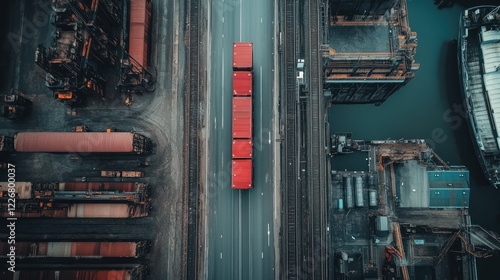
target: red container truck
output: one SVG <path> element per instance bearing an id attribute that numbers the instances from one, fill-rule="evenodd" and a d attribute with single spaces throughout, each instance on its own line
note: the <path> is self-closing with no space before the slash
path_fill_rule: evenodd
<path id="1" fill-rule="evenodd" d="M 252 127 L 252 96 L 253 74 L 252 49 L 253 47 L 251 42 L 238 42 L 233 44 L 233 64 L 232 113 L 232 189 L 250 189 L 253 187 L 252 172 L 253 161 L 252 150 L 253 134 Z"/>

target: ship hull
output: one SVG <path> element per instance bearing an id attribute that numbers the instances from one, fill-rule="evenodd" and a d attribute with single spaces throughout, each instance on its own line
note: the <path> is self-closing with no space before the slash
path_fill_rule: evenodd
<path id="1" fill-rule="evenodd" d="M 477 117 L 472 96 L 472 90 L 469 89 L 470 84 L 469 74 L 472 78 L 472 71 L 469 71 L 468 60 L 476 57 L 472 57 L 469 48 L 473 46 L 477 47 L 480 43 L 479 32 L 483 24 L 479 23 L 475 24 L 466 21 L 465 12 L 461 15 L 459 26 L 459 35 L 457 48 L 458 57 L 461 93 L 466 114 L 466 121 L 472 140 L 475 152 L 484 175 L 492 187 L 500 188 L 500 178 L 497 174 L 500 167 L 500 161 L 498 156 L 491 152 L 487 153 L 484 148 L 478 126 L 476 122 Z M 482 16 L 493 10 L 496 6 L 478 6 L 466 10 L 470 15 L 479 9 Z M 485 99 L 488 99 L 484 86 L 483 81 L 481 81 L 482 89 L 482 93 Z M 493 121 L 490 116 L 490 126 L 496 131 Z M 489 100 L 485 100 L 488 109 L 489 107 Z M 495 138 L 498 137 L 493 134 L 491 136 Z M 478 55 L 483 56 L 480 52 Z"/>

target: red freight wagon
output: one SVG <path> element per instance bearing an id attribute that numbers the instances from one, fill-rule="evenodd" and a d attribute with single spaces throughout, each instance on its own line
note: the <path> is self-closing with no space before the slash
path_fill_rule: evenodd
<path id="1" fill-rule="evenodd" d="M 236 96 L 251 96 L 252 94 L 252 72 L 248 71 L 234 71 L 233 76 L 233 95 Z"/>
<path id="2" fill-rule="evenodd" d="M 151 0 L 130 0 L 130 15 L 129 42 L 129 55 L 136 60 L 139 64 L 145 68 L 149 67 L 148 66 L 148 53 L 149 37 L 151 21 Z"/>
<path id="3" fill-rule="evenodd" d="M 131 132 L 52 132 L 21 132 L 14 135 L 14 149 L 18 152 L 32 152 L 67 153 L 135 153 L 140 154 L 146 152 L 149 140 L 145 137 L 137 133 Z"/>
<path id="4" fill-rule="evenodd" d="M 252 139 L 252 97 L 233 97 L 233 101 L 232 130 L 232 135 L 233 139 Z"/>
<path id="5" fill-rule="evenodd" d="M 60 218 L 129 218 L 144 217 L 149 215 L 149 204 L 141 205 L 113 204 L 93 203 L 85 204 L 78 203 L 74 204 L 59 205 L 57 209 L 51 209 L 46 206 L 46 209 L 30 208 L 16 208 L 15 215 L 12 217 L 22 217 L 39 218 L 43 217 Z M 7 203 L 0 203 L 0 217 L 10 217 L 9 212 L 6 210 L 8 206 Z"/>
<path id="6" fill-rule="evenodd" d="M 36 279 L 51 280 L 139 280 L 144 279 L 144 270 L 142 266 L 137 266 L 139 267 L 129 269 L 107 270 L 65 270 L 19 270 L 16 266 L 16 273 L 14 273 L 7 271 L 0 272 L 0 279 L 11 280 L 32 280 Z"/>
<path id="7" fill-rule="evenodd" d="M 236 69 L 252 69 L 253 66 L 252 61 L 253 63 L 252 54 L 252 43 L 250 42 L 235 42 L 237 43 L 233 43 L 233 68 Z"/>
<path id="8" fill-rule="evenodd" d="M 236 159 L 232 161 L 232 189 L 248 189 L 252 188 L 252 159 Z"/>
<path id="9" fill-rule="evenodd" d="M 252 157 L 252 141 L 249 139 L 235 139 L 237 140 L 233 140 L 232 147 L 232 158 L 235 159 L 251 159 Z"/>
<path id="10" fill-rule="evenodd" d="M 141 256 L 144 251 L 143 249 L 137 250 L 138 247 L 144 247 L 146 243 L 140 242 L 16 242 L 16 256 L 26 258 L 49 257 L 92 257 L 96 256 L 109 257 L 136 257 Z M 9 244 L 0 242 L 0 252 L 4 255 L 9 254 Z"/>

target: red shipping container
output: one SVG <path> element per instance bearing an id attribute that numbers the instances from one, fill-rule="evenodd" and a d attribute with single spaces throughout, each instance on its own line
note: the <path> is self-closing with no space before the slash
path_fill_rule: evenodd
<path id="1" fill-rule="evenodd" d="M 121 153 L 130 153 L 134 151 L 134 133 L 128 132 L 115 132 L 111 133 L 101 132 L 22 132 L 15 134 L 14 143 L 14 149 L 18 152 L 44 152 L 67 153 L 112 153 L 116 152 Z"/>
<path id="2" fill-rule="evenodd" d="M 232 161 L 232 189 L 252 189 L 252 159 L 239 159 Z"/>
<path id="3" fill-rule="evenodd" d="M 233 72 L 233 95 L 236 96 L 251 96 L 252 94 L 252 72 L 248 71 L 237 71 Z"/>
<path id="4" fill-rule="evenodd" d="M 236 139 L 238 140 L 233 140 L 232 147 L 232 158 L 235 159 L 251 159 L 252 157 L 252 141 L 249 139 Z"/>
<path id="5" fill-rule="evenodd" d="M 151 21 L 151 0 L 130 0 L 129 45 L 129 55 L 145 68 L 149 67 L 148 66 L 148 57 L 149 33 Z"/>
<path id="6" fill-rule="evenodd" d="M 233 97 L 233 103 L 232 126 L 232 135 L 233 139 L 252 139 L 252 97 Z"/>
<path id="7" fill-rule="evenodd" d="M 233 43 L 233 68 L 242 69 L 251 69 L 252 67 L 252 60 L 253 62 L 252 53 L 252 43 L 250 42 L 235 42 L 237 43 Z"/>

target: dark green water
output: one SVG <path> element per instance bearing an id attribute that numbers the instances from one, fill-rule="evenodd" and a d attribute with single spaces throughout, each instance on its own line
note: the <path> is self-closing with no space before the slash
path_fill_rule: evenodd
<path id="1" fill-rule="evenodd" d="M 460 115 L 461 102 L 458 75 L 456 43 L 452 41 L 457 39 L 459 16 L 464 6 L 455 5 L 451 8 L 439 9 L 434 5 L 432 0 L 407 0 L 410 26 L 412 30 L 418 33 L 418 45 L 415 59 L 420 66 L 415 78 L 380 106 L 368 105 L 335 105 L 330 112 L 331 131 L 345 131 L 352 132 L 354 138 L 367 140 L 376 139 L 423 139 L 447 162 L 452 165 L 466 165 L 471 173 L 471 192 L 470 211 L 473 223 L 478 224 L 487 229 L 500 233 L 500 190 L 495 190 L 487 184 L 480 170 L 465 121 Z M 367 170 L 365 153 L 352 157 L 336 158 L 332 168 L 339 170 Z M 479 279 L 500 279 L 492 274 L 500 264 L 500 256 L 478 261 Z"/>

